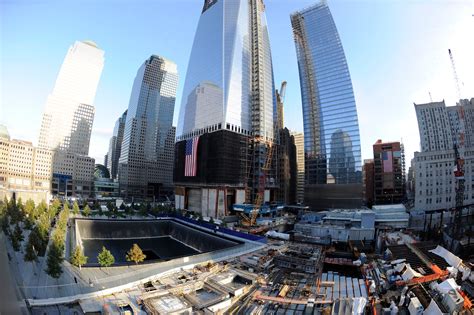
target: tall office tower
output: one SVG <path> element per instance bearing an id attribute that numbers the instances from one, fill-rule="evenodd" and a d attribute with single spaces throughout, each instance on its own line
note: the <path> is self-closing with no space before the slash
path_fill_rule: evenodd
<path id="1" fill-rule="evenodd" d="M 304 143 L 304 134 L 300 132 L 293 132 L 291 133 L 294 138 L 295 145 L 296 149 L 297 174 L 296 189 L 296 200 L 299 204 L 304 202 L 304 194 L 305 172 L 305 166 Z"/>
<path id="2" fill-rule="evenodd" d="M 108 162 L 109 160 L 108 153 L 104 155 L 104 163 L 103 165 L 106 169 L 108 166 Z"/>
<path id="3" fill-rule="evenodd" d="M 116 122 L 114 127 L 113 134 L 109 142 L 109 149 L 107 155 L 107 163 L 103 165 L 105 165 L 109 171 L 111 179 L 116 179 L 118 171 L 118 164 L 121 152 L 124 131 L 125 127 L 125 123 L 127 114 L 127 109 Z"/>
<path id="4" fill-rule="evenodd" d="M 173 158 L 174 146 L 169 143 L 174 141 L 175 132 L 172 124 L 178 80 L 177 67 L 175 63 L 162 57 L 151 55 L 141 66 L 138 70 L 133 86 L 126 116 L 125 126 L 119 161 L 118 176 L 121 192 L 125 197 L 154 198 L 162 196 L 172 192 Z"/>
<path id="5" fill-rule="evenodd" d="M 305 203 L 314 209 L 359 207 L 362 202 L 362 179 L 361 150 L 357 112 L 351 80 L 342 44 L 329 8 L 323 0 L 322 2 L 292 14 L 291 19 L 298 61 L 303 111 L 305 146 Z"/>
<path id="6" fill-rule="evenodd" d="M 275 201 L 284 203 L 285 204 L 292 204 L 296 203 L 297 164 L 296 157 L 296 151 L 295 140 L 288 129 L 284 127 L 284 101 L 287 81 L 283 81 L 280 90 L 275 91 L 276 96 L 277 110 L 276 128 L 278 132 L 278 138 L 277 153 L 274 160 L 276 169 L 277 182 L 279 187 L 275 192 Z"/>
<path id="7" fill-rule="evenodd" d="M 374 201 L 376 205 L 387 204 L 393 204 L 402 203 L 405 198 L 404 149 L 400 142 L 382 142 L 382 140 L 378 140 L 373 146 L 374 164 L 374 177 L 373 182 L 374 192 Z"/>
<path id="8" fill-rule="evenodd" d="M 270 151 L 267 141 L 274 141 L 276 110 L 271 54 L 263 1 L 259 0 L 205 0 L 195 35 L 183 91 L 181 110 L 178 124 L 174 178 L 176 187 L 176 206 L 199 212 L 206 216 L 218 217 L 227 214 L 235 203 L 253 202 L 261 187 L 265 186 L 264 199 L 270 200 L 270 190 L 277 187 L 274 168 L 264 171 L 266 161 L 276 154 L 276 150 Z"/>
<path id="9" fill-rule="evenodd" d="M 277 161 L 276 167 L 277 181 L 279 187 L 275 192 L 275 201 L 290 205 L 296 203 L 297 181 L 297 154 L 295 140 L 287 128 L 279 129 L 279 136 L 277 149 L 278 153 L 275 160 Z"/>
<path id="10" fill-rule="evenodd" d="M 76 42 L 69 49 L 60 70 L 52 93 L 48 96 L 42 121 L 39 139 L 39 147 L 54 150 L 55 154 L 53 160 L 53 191 L 68 196 L 76 195 L 86 197 L 93 193 L 92 186 L 93 178 L 94 160 L 88 157 L 91 131 L 95 112 L 93 104 L 104 63 L 104 52 L 92 41 Z M 85 174 L 80 181 L 72 170 L 78 167 L 69 163 L 80 160 L 92 163 L 90 167 L 85 168 L 91 170 L 90 174 Z M 66 189 L 56 189 L 62 187 Z"/>
<path id="11" fill-rule="evenodd" d="M 456 145 L 459 153 L 464 160 L 465 183 L 464 196 L 464 205 L 474 204 L 474 156 L 474 97 L 470 100 L 462 100 L 455 106 L 446 107 L 445 102 L 433 102 L 425 104 L 414 104 L 418 121 L 420 138 L 421 152 L 415 152 L 414 162 L 412 167 L 415 179 L 414 184 L 415 203 L 413 207 L 417 210 L 430 211 L 434 210 L 449 209 L 455 207 L 456 195 L 456 181 L 452 170 L 456 167 L 454 145 Z"/>

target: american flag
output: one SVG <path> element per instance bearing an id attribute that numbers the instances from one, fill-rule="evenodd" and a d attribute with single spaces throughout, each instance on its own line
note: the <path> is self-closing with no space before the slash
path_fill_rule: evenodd
<path id="1" fill-rule="evenodd" d="M 196 176 L 197 166 L 197 153 L 199 138 L 199 136 L 192 139 L 186 140 L 185 157 L 185 174 L 183 174 L 187 177 Z"/>

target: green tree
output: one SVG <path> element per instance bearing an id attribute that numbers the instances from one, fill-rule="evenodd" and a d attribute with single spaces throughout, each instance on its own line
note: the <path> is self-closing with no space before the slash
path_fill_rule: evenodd
<path id="1" fill-rule="evenodd" d="M 23 233 L 21 228 L 20 227 L 18 223 L 17 223 L 15 227 L 14 234 L 20 243 L 21 242 L 25 239 L 24 238 Z"/>
<path id="2" fill-rule="evenodd" d="M 43 213 L 39 218 L 36 224 L 36 226 L 41 235 L 47 235 L 51 226 L 51 221 L 48 214 L 47 213 Z"/>
<path id="3" fill-rule="evenodd" d="M 33 200 L 29 199 L 28 199 L 24 207 L 24 210 L 27 220 L 25 221 L 32 225 L 33 223 L 34 225 L 35 217 L 35 204 Z"/>
<path id="4" fill-rule="evenodd" d="M 74 215 L 78 215 L 80 212 L 79 206 L 77 202 L 78 201 L 74 201 L 73 206 L 73 211 Z"/>
<path id="5" fill-rule="evenodd" d="M 141 216 L 146 216 L 148 212 L 147 209 L 146 205 L 143 202 L 140 206 L 140 212 L 139 212 Z"/>
<path id="6" fill-rule="evenodd" d="M 63 271 L 61 265 L 61 264 L 63 260 L 63 251 L 60 247 L 59 248 L 55 242 L 53 242 L 50 247 L 48 252 L 47 261 L 47 266 L 46 270 L 47 274 L 56 279 L 60 277 Z"/>
<path id="7" fill-rule="evenodd" d="M 91 210 L 89 206 L 90 205 L 85 204 L 87 205 L 83 208 L 83 215 L 87 217 L 90 216 Z"/>
<path id="8" fill-rule="evenodd" d="M 21 197 L 19 197 L 16 204 L 16 208 L 18 219 L 18 221 L 23 221 L 25 217 L 24 205 L 23 204 Z"/>
<path id="9" fill-rule="evenodd" d="M 1 226 L 4 233 L 4 234 L 8 236 L 9 230 L 9 218 L 7 214 L 4 214 L 1 219 Z"/>
<path id="10" fill-rule="evenodd" d="M 209 223 L 214 224 L 215 222 L 213 218 L 211 216 L 209 222 Z"/>
<path id="11" fill-rule="evenodd" d="M 125 206 L 125 212 L 127 215 L 131 215 L 133 214 L 133 210 L 131 206 Z"/>
<path id="12" fill-rule="evenodd" d="M 119 208 L 121 210 L 125 210 L 126 209 L 125 204 L 126 203 L 122 202 Z"/>
<path id="13" fill-rule="evenodd" d="M 130 262 L 131 261 L 135 262 L 137 264 L 140 262 L 145 261 L 143 260 L 147 257 L 146 256 L 142 251 L 140 247 L 135 243 L 132 247 L 127 253 L 126 256 L 126 260 Z"/>
<path id="14" fill-rule="evenodd" d="M 40 235 L 38 227 L 34 227 L 30 234 L 29 235 L 28 240 L 27 247 L 30 246 L 36 249 L 37 253 L 37 255 L 42 256 L 44 256 L 47 244 L 47 238 L 45 239 L 44 240 L 42 235 Z"/>
<path id="15" fill-rule="evenodd" d="M 58 248 L 63 251 L 65 248 L 65 236 L 62 230 L 60 229 L 56 229 L 52 235 L 51 240 L 52 238 L 52 243 Z"/>
<path id="16" fill-rule="evenodd" d="M 43 201 L 42 202 L 38 204 L 36 208 L 35 207 L 34 216 L 35 220 L 36 220 L 43 214 L 48 212 L 48 208 L 47 204 Z M 54 205 L 54 202 L 53 203 Z"/>
<path id="17" fill-rule="evenodd" d="M 76 247 L 73 254 L 70 258 L 70 263 L 75 266 L 80 268 L 81 270 L 82 265 L 86 264 L 88 259 L 88 257 L 84 255 L 82 249 L 78 246 L 76 246 Z"/>
<path id="18" fill-rule="evenodd" d="M 115 206 L 109 201 L 106 206 L 109 212 L 113 212 L 115 208 Z"/>
<path id="19" fill-rule="evenodd" d="M 52 205 L 56 210 L 57 211 L 59 210 L 61 206 L 61 203 L 57 198 L 53 200 Z"/>
<path id="20" fill-rule="evenodd" d="M 12 197 L 8 203 L 7 201 L 7 214 L 10 218 L 10 222 L 11 224 L 15 224 L 20 221 L 21 221 L 20 215 L 17 207 L 16 202 Z"/>
<path id="21" fill-rule="evenodd" d="M 102 250 L 99 254 L 98 253 L 97 260 L 101 267 L 108 267 L 114 264 L 115 263 L 115 259 L 114 257 L 109 250 L 107 250 L 103 245 Z"/>
<path id="22" fill-rule="evenodd" d="M 37 259 L 37 252 L 36 252 L 34 247 L 31 242 L 28 241 L 26 245 L 25 250 L 24 260 L 27 261 L 36 261 Z"/>
<path id="23" fill-rule="evenodd" d="M 10 238 L 12 246 L 15 252 L 20 250 L 20 242 L 15 232 L 10 232 Z"/>
<path id="24" fill-rule="evenodd" d="M 69 211 L 68 209 L 64 209 L 59 213 L 58 220 L 58 227 L 65 232 L 66 230 L 67 224 L 69 217 L 70 212 Z"/>

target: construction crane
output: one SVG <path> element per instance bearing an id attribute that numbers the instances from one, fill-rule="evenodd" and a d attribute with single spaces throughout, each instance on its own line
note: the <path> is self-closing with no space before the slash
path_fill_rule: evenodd
<path id="1" fill-rule="evenodd" d="M 264 60 L 265 52 L 263 44 L 264 37 L 261 17 L 265 7 L 262 0 L 250 0 L 251 40 L 251 45 L 252 59 L 251 68 L 252 72 L 251 89 L 252 94 L 251 105 L 252 136 L 248 147 L 250 148 L 252 156 L 251 161 L 251 167 L 247 169 L 246 188 L 246 193 L 249 202 L 254 197 L 253 207 L 250 213 L 250 217 L 241 212 L 243 226 L 254 226 L 259 212 L 264 200 L 266 178 L 268 171 L 271 167 L 273 155 L 273 136 L 267 134 L 268 128 L 275 126 L 267 126 L 265 122 L 265 116 L 270 114 L 265 111 L 264 103 L 267 99 L 265 91 L 265 77 Z M 281 85 L 284 93 L 286 83 Z M 248 184 L 251 177 L 251 185 Z"/>
<path id="2" fill-rule="evenodd" d="M 283 129 L 284 125 L 283 120 L 284 122 L 284 116 L 283 107 L 286 91 L 286 87 L 287 83 L 288 82 L 284 81 L 281 83 L 281 87 L 279 91 L 277 88 L 276 93 L 277 106 L 278 122 L 277 129 Z"/>
<path id="3" fill-rule="evenodd" d="M 253 206 L 254 206 L 251 212 L 250 223 L 251 226 L 255 225 L 261 206 L 262 207 L 264 200 L 264 194 L 265 190 L 266 178 L 268 172 L 271 167 L 273 155 L 273 149 L 274 147 L 272 141 L 263 141 L 266 145 L 267 149 L 267 153 L 264 165 L 263 165 L 261 174 L 260 174 L 258 182 L 258 189 L 255 200 Z"/>
<path id="4" fill-rule="evenodd" d="M 264 197 L 266 182 L 266 178 L 269 170 L 270 170 L 272 163 L 274 146 L 272 141 L 264 139 L 258 136 L 251 139 L 254 147 L 259 146 L 265 145 L 267 149 L 265 160 L 258 178 L 257 192 L 254 199 L 252 209 L 250 212 L 250 216 L 247 216 L 244 212 L 240 212 L 240 216 L 242 217 L 242 225 L 247 226 L 255 226 L 257 217 L 264 202 Z"/>
<path id="5" fill-rule="evenodd" d="M 461 91 L 460 87 L 459 80 L 456 69 L 455 64 L 454 58 L 450 49 L 448 49 L 448 51 L 450 58 L 452 66 L 454 76 L 456 87 L 458 99 L 461 99 Z"/>

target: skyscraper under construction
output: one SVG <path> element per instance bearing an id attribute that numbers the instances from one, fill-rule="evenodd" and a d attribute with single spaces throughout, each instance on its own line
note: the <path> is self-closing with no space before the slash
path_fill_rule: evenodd
<path id="1" fill-rule="evenodd" d="M 340 208 L 350 208 L 362 206 L 362 178 L 361 149 L 357 110 L 350 75 L 343 48 L 333 19 L 326 1 L 321 2 L 291 15 L 291 20 L 296 48 L 300 79 L 304 126 L 305 176 L 305 187 L 304 202 L 313 209 Z"/>
<path id="2" fill-rule="evenodd" d="M 262 200 L 269 201 L 277 185 L 274 167 L 267 162 L 272 160 L 273 146 L 276 135 L 274 124 L 277 115 L 271 55 L 263 0 L 205 0 L 196 32 L 186 76 L 178 125 L 175 158 L 174 180 L 176 188 L 176 207 L 200 212 L 205 216 L 221 217 L 229 213 L 234 203 L 253 202 L 256 196 L 263 196 Z"/>

